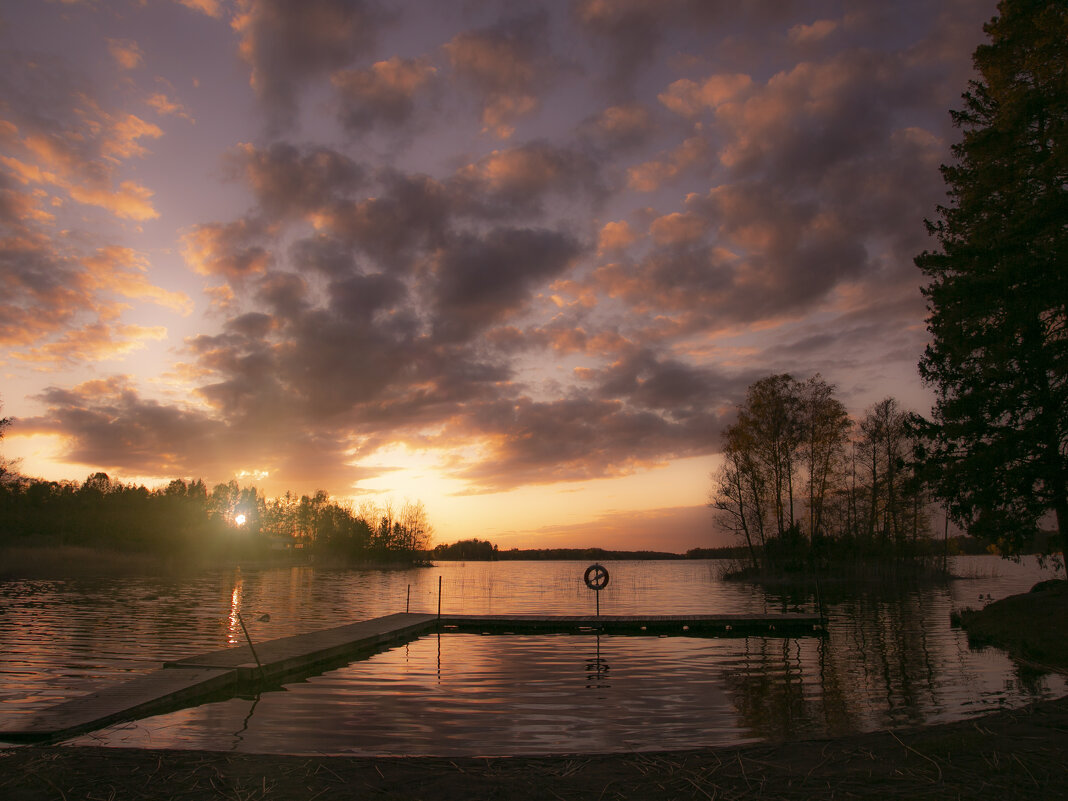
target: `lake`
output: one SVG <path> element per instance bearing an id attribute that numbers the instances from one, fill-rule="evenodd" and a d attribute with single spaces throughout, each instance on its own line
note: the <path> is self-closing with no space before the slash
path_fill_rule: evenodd
<path id="1" fill-rule="evenodd" d="M 725 638 L 570 635 L 430 635 L 256 696 L 234 697 L 82 735 L 71 744 L 214 749 L 270 753 L 491 755 L 648 750 L 828 736 L 953 720 L 1068 694 L 1065 677 L 1021 668 L 996 649 L 971 650 L 962 632 L 949 627 L 950 610 L 1021 592 L 1054 573 L 1029 560 L 1019 565 L 993 557 L 956 557 L 951 568 L 962 578 L 940 585 L 842 594 L 825 584 L 824 599 L 830 620 L 826 637 Z M 443 612 L 592 614 L 595 596 L 581 581 L 587 562 L 440 563 L 432 568 L 404 570 L 336 570 L 306 567 L 208 572 L 193 578 L 130 577 L 0 581 L 0 717 L 19 716 L 159 667 L 162 661 L 244 642 L 237 616 L 241 613 L 255 642 L 402 611 L 436 611 L 440 576 Z M 599 599 L 603 614 L 695 614 L 814 611 L 813 601 L 720 580 L 721 562 L 690 561 L 608 562 L 611 580 Z"/>

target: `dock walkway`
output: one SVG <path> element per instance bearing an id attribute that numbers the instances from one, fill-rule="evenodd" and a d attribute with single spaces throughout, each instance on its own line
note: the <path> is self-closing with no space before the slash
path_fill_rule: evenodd
<path id="1" fill-rule="evenodd" d="M 493 634 L 546 633 L 720 636 L 810 636 L 821 633 L 826 620 L 818 615 L 790 614 L 773 615 L 567 616 L 521 615 L 445 615 L 398 613 L 374 619 L 257 643 L 254 652 L 248 645 L 217 650 L 164 663 L 162 668 L 124 683 L 84 695 L 43 710 L 24 721 L 7 721 L 0 728 L 0 741 L 15 742 L 54 741 L 121 721 L 142 718 L 194 704 L 212 695 L 256 687 L 320 668 L 390 644 L 409 641 L 429 632 L 473 632 Z"/>

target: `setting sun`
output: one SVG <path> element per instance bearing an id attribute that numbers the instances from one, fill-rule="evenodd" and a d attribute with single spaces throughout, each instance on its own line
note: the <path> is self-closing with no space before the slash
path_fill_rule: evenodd
<path id="1" fill-rule="evenodd" d="M 246 521 L 246 516 L 243 514 L 239 514 L 235 516 L 234 521 L 235 525 L 239 526 L 243 526 Z"/>

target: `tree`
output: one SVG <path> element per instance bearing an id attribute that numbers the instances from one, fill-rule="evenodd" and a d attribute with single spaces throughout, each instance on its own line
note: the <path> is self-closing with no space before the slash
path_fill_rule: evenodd
<path id="1" fill-rule="evenodd" d="M 823 532 L 826 497 L 844 470 L 844 450 L 851 424 L 845 406 L 833 396 L 834 388 L 818 374 L 796 387 L 800 402 L 802 439 L 801 451 L 807 475 L 809 518 L 809 535 L 814 544 Z"/>
<path id="2" fill-rule="evenodd" d="M 926 444 L 919 449 L 933 493 L 946 502 L 953 517 L 975 534 L 996 540 L 1008 552 L 1020 548 L 1046 514 L 1054 513 L 1063 548 L 1068 520 L 1068 133 L 1068 6 L 1061 0 L 1001 0 L 999 14 L 984 27 L 990 42 L 976 48 L 973 61 L 979 76 L 963 96 L 964 108 L 950 114 L 964 136 L 952 149 L 955 163 L 941 167 L 950 200 L 927 225 L 941 246 L 914 259 L 930 282 L 924 289 L 931 340 L 919 364 L 922 378 L 937 391 L 931 420 L 914 421 Z"/>
<path id="3" fill-rule="evenodd" d="M 0 486 L 8 481 L 14 473 L 15 465 L 0 454 Z M 13 422 L 12 418 L 0 418 L 0 440 L 4 438 L 5 431 Z"/>

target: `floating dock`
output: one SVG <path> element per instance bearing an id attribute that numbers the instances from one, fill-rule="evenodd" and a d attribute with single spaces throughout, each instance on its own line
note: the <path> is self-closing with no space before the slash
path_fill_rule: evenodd
<path id="1" fill-rule="evenodd" d="M 212 696 L 254 689 L 300 674 L 306 675 L 331 664 L 344 664 L 362 653 L 415 639 L 427 633 L 472 632 L 491 634 L 548 633 L 702 636 L 810 636 L 822 634 L 827 619 L 817 615 L 793 614 L 768 615 L 574 616 L 512 615 L 444 615 L 399 613 L 378 618 L 259 643 L 213 651 L 162 664 L 163 668 L 118 685 L 81 696 L 43 710 L 22 721 L 7 721 L 0 729 L 0 741 L 17 742 L 54 741 L 123 721 L 146 717 L 192 705 Z"/>

